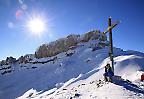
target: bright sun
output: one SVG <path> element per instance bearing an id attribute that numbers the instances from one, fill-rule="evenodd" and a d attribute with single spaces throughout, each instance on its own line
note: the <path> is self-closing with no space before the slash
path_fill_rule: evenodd
<path id="1" fill-rule="evenodd" d="M 38 18 L 35 18 L 31 19 L 28 23 L 28 27 L 32 33 L 37 35 L 41 35 L 41 33 L 45 31 L 46 27 L 45 28 L 45 23 L 42 19 Z"/>

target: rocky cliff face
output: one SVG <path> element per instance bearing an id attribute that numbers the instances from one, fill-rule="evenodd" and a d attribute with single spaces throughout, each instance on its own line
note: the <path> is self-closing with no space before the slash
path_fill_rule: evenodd
<path id="1" fill-rule="evenodd" d="M 104 42 L 107 41 L 107 38 L 105 34 L 97 30 L 93 30 L 93 31 L 88 32 L 82 35 L 70 35 L 65 38 L 62 38 L 48 44 L 44 44 L 39 47 L 35 53 L 35 57 L 38 58 L 50 57 L 58 54 L 62 52 L 68 51 L 73 45 L 73 47 L 77 46 L 78 43 L 84 42 L 88 42 L 90 40 L 97 40 L 98 42 L 96 46 L 99 47 L 103 47 L 107 46 L 107 43 Z"/>
<path id="2" fill-rule="evenodd" d="M 76 48 L 77 48 L 78 44 L 81 43 L 88 42 L 90 40 L 96 40 L 96 43 L 95 43 L 91 45 L 92 51 L 94 51 L 98 49 L 102 48 L 106 46 L 108 46 L 107 38 L 106 35 L 97 30 L 93 30 L 81 35 L 77 35 L 73 34 L 67 36 L 67 37 L 59 39 L 55 41 L 51 42 L 48 44 L 44 44 L 39 47 L 38 48 L 35 53 L 36 54 L 27 54 L 23 56 L 20 56 L 16 61 L 16 58 L 11 57 L 13 56 L 8 57 L 4 60 L 0 61 L 0 71 L 4 72 L 5 73 L 9 72 L 11 68 L 11 65 L 14 64 L 18 63 L 20 64 L 24 64 L 29 63 L 35 58 L 42 58 L 54 56 L 62 52 L 67 52 L 68 50 L 72 50 Z M 67 53 L 67 55 L 69 55 L 72 53 Z"/>

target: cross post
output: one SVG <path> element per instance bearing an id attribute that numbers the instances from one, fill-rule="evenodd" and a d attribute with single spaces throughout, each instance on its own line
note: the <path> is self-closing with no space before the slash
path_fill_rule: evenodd
<path id="1" fill-rule="evenodd" d="M 113 53 L 113 45 L 112 32 L 112 28 L 109 28 L 109 55 L 112 67 L 112 70 L 114 74 L 114 66 Z M 108 20 L 108 26 L 111 27 L 112 25 L 111 21 L 111 17 L 109 17 Z"/>

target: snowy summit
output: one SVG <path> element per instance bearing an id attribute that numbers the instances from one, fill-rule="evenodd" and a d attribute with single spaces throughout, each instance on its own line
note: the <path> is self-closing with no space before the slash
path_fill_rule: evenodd
<path id="1" fill-rule="evenodd" d="M 44 44 L 40 46 L 34 54 L 29 54 L 21 57 L 17 60 L 11 57 L 5 60 L 1 61 L 0 72 L 1 72 L 0 77 L 0 99 L 60 99 L 144 99 L 144 82 L 140 80 L 143 73 L 144 75 L 144 53 L 133 51 L 124 51 L 119 48 L 114 48 L 114 60 L 115 74 L 113 78 L 112 77 L 112 82 L 108 82 L 104 81 L 103 75 L 105 71 L 104 71 L 106 64 L 110 63 L 108 42 L 106 36 L 98 31 L 92 31 L 82 35 L 71 35 L 61 39 L 55 41 L 48 44 Z"/>

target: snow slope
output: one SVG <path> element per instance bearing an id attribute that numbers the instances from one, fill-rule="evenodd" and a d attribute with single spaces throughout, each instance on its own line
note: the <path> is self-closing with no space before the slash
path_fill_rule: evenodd
<path id="1" fill-rule="evenodd" d="M 115 83 L 104 83 L 103 81 L 102 87 L 98 88 L 97 87 L 97 83 L 99 83 L 99 79 L 103 80 L 101 79 L 104 77 L 102 77 L 104 70 L 103 70 L 106 63 L 109 62 L 108 53 L 108 49 L 107 47 L 93 51 L 92 50 L 91 45 L 96 41 L 90 41 L 86 43 L 81 43 L 77 48 L 73 50 L 74 54 L 71 56 L 66 56 L 65 53 L 61 53 L 56 56 L 57 60 L 54 62 L 51 61 L 47 63 L 43 64 L 34 64 L 30 63 L 26 64 L 15 64 L 13 67 L 13 72 L 5 75 L 0 75 L 0 99 L 13 99 L 17 97 L 20 99 L 31 98 L 37 98 L 35 99 L 44 98 L 48 99 L 50 98 L 59 99 L 70 98 L 70 97 L 83 99 L 87 99 L 91 98 L 92 99 L 98 97 L 98 99 L 104 98 L 100 96 L 104 96 L 109 98 L 116 97 L 117 94 L 122 94 L 118 97 L 123 98 L 123 96 L 122 92 L 126 94 L 126 98 L 129 95 L 135 98 L 140 98 L 140 97 L 144 98 L 142 89 L 138 89 L 141 90 L 138 94 L 136 92 L 132 92 L 127 89 L 122 85 L 119 85 L 124 83 L 123 80 L 121 84 Z M 116 75 L 120 75 L 125 79 L 129 79 L 134 82 L 133 83 L 141 86 L 137 88 L 140 88 L 143 84 L 144 83 L 140 84 L 139 77 L 144 69 L 144 54 L 142 53 L 131 51 L 123 51 L 119 48 L 115 48 L 114 50 L 115 54 L 115 66 L 116 72 L 115 70 Z M 32 61 L 43 61 L 51 59 L 49 58 L 43 58 L 45 59 L 35 60 Z M 118 90 L 110 93 L 114 95 L 108 95 L 110 90 L 114 90 L 112 89 Z M 130 75 L 135 75 L 135 78 L 133 80 L 130 78 L 134 78 Z M 75 96 L 75 93 L 78 93 L 78 96 Z M 58 95 L 57 96 L 58 93 L 63 93 Z"/>
<path id="2" fill-rule="evenodd" d="M 140 79 L 140 75 L 144 72 L 137 69 L 127 70 L 127 72 L 124 71 L 119 73 L 117 72 L 115 73 L 126 77 L 128 77 L 124 79 L 120 78 L 119 79 L 117 75 L 113 80 L 113 83 L 104 82 L 102 78 L 103 78 L 102 76 L 104 71 L 103 69 L 103 65 L 109 61 L 108 59 L 105 59 L 98 69 L 99 70 L 95 70 L 95 73 L 92 73 L 92 75 L 87 77 L 88 78 L 82 77 L 87 75 L 86 73 L 71 83 L 67 86 L 61 88 L 56 91 L 52 94 L 46 94 L 47 92 L 44 94 L 37 95 L 34 99 L 40 99 L 38 98 L 45 99 L 143 99 L 144 97 L 144 82 L 141 82 Z M 136 59 L 134 58 L 143 58 L 133 55 L 127 55 L 125 56 L 119 56 L 114 59 L 116 63 L 116 66 L 120 68 L 121 65 L 117 65 L 121 63 L 118 63 L 128 59 L 132 61 Z M 124 68 L 126 69 L 131 68 L 131 66 L 129 65 Z"/>

